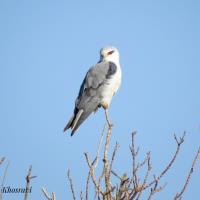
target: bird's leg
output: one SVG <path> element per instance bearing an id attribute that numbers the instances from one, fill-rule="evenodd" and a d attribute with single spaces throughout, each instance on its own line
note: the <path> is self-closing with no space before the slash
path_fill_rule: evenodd
<path id="1" fill-rule="evenodd" d="M 108 124 L 109 127 L 112 127 L 113 125 L 109 119 L 108 113 L 108 109 L 105 109 L 106 120 Z"/>

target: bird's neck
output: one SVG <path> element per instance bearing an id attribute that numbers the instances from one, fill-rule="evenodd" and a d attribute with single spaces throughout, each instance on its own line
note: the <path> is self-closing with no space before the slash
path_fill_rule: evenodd
<path id="1" fill-rule="evenodd" d="M 108 62 L 112 62 L 116 64 L 118 67 L 119 63 L 119 58 L 115 56 L 109 56 L 105 58 L 104 57 L 103 61 Z"/>

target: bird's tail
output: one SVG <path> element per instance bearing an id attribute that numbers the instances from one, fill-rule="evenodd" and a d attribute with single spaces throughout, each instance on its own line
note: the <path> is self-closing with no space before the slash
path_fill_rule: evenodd
<path id="1" fill-rule="evenodd" d="M 73 136 L 73 135 L 78 128 L 83 122 L 91 113 L 92 112 L 86 112 L 82 109 L 78 110 L 76 110 L 76 111 L 73 116 L 72 116 L 67 124 L 64 129 L 64 133 L 67 129 L 71 128 L 72 132 L 71 131 L 71 136 Z"/>

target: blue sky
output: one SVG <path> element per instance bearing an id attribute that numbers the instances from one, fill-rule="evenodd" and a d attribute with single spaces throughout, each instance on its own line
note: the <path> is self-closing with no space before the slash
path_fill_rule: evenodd
<path id="1" fill-rule="evenodd" d="M 86 121 L 72 138 L 67 134 L 62 134 L 63 127 L 72 114 L 75 99 L 84 76 L 89 67 L 98 61 L 100 48 L 109 45 L 116 46 L 119 50 L 123 76 L 121 88 L 113 100 L 110 109 L 110 116 L 114 125 L 112 136 L 111 148 L 117 140 L 120 144 L 120 149 L 116 159 L 115 167 L 119 173 L 129 172 L 131 160 L 128 146 L 131 141 L 131 131 L 137 130 L 137 142 L 140 147 L 140 160 L 145 152 L 151 150 L 154 169 L 155 174 L 166 165 L 175 149 L 176 145 L 173 139 L 173 134 L 182 135 L 183 131 L 187 132 L 186 139 L 176 163 L 163 181 L 168 183 L 166 189 L 157 195 L 157 199 L 170 199 L 181 187 L 200 142 L 200 58 L 200 25 L 200 2 L 195 0 L 161 1 L 131 1 L 118 2 L 113 0 L 97 2 L 92 1 L 76 2 L 60 0 L 56 1 L 42 1 L 2 0 L 0 4 L 0 87 L 1 91 L 0 106 L 0 122 L 1 150 L 0 155 L 4 155 L 10 162 L 8 173 L 5 185 L 13 187 L 24 186 L 24 179 L 29 165 L 33 164 L 33 174 L 39 176 L 32 181 L 33 190 L 30 199 L 43 199 L 40 189 L 43 185 L 50 191 L 55 191 L 58 199 L 71 198 L 66 175 L 68 167 L 70 168 L 76 187 L 76 192 L 80 191 L 85 183 L 87 167 L 83 154 L 86 150 L 92 156 L 96 150 L 98 141 L 104 121 L 104 112 L 100 110 Z M 185 195 L 185 199 L 198 198 L 200 194 L 198 186 L 200 178 L 199 164 L 193 175 L 192 180 Z M 22 198 L 19 194 L 14 196 L 6 194 L 3 199 L 17 199 Z M 5 166 L 0 169 L 1 176 Z"/>

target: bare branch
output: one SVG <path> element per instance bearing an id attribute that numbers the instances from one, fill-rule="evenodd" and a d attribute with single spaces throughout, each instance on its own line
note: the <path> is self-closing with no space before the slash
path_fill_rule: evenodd
<path id="1" fill-rule="evenodd" d="M 76 200 L 75 192 L 74 191 L 73 182 L 70 176 L 70 171 L 69 168 L 67 174 L 70 185 L 71 190 L 73 198 L 73 200 Z"/>
<path id="2" fill-rule="evenodd" d="M 101 189 L 99 184 L 97 183 L 96 178 L 94 173 L 94 169 L 90 161 L 87 153 L 84 153 L 86 159 L 90 172 L 93 182 L 97 191 L 101 193 L 103 196 L 103 192 L 102 189 Z"/>
<path id="3" fill-rule="evenodd" d="M 52 194 L 52 200 L 56 200 L 56 195 L 53 191 Z"/>
<path id="4" fill-rule="evenodd" d="M 128 189 L 127 185 L 129 181 L 129 179 L 127 175 L 128 174 L 124 174 L 122 175 L 124 176 L 120 177 L 116 174 L 114 174 L 118 176 L 116 177 L 119 177 L 120 181 L 120 185 L 117 191 L 116 192 L 116 198 L 117 200 L 120 199 L 120 200 L 123 199 L 128 199 L 129 196 Z"/>
<path id="5" fill-rule="evenodd" d="M 150 200 L 155 192 L 154 191 L 156 190 L 158 183 L 159 182 L 155 179 L 154 187 L 151 188 L 150 193 L 148 199 L 149 200 Z"/>
<path id="6" fill-rule="evenodd" d="M 177 144 L 177 147 L 175 152 L 174 155 L 169 163 L 165 169 L 161 172 L 159 176 L 157 176 L 157 181 L 159 181 L 163 176 L 170 168 L 176 159 L 178 154 L 180 150 L 181 145 L 184 141 L 185 133 L 185 131 L 182 137 L 180 137 L 179 141 L 176 136 L 175 134 L 174 137 Z M 154 180 L 151 182 L 147 185 L 146 185 L 144 189 L 145 189 L 151 186 L 155 183 L 155 180 Z"/>
<path id="7" fill-rule="evenodd" d="M 30 166 L 28 172 L 27 176 L 26 177 L 26 188 L 25 193 L 24 200 L 28 200 L 28 194 L 30 190 L 30 185 L 31 179 L 36 178 L 36 176 L 32 176 L 32 166 Z"/>
<path id="8" fill-rule="evenodd" d="M 112 170 L 111 169 L 111 173 L 115 176 L 121 181 L 122 180 L 120 176 L 115 172 Z"/>
<path id="9" fill-rule="evenodd" d="M 83 192 L 81 190 L 80 195 L 80 200 L 83 200 Z"/>
<path id="10" fill-rule="evenodd" d="M 45 197 L 49 200 L 53 199 L 50 197 L 52 196 L 50 196 L 45 188 L 43 188 L 41 189 Z"/>
<path id="11" fill-rule="evenodd" d="M 150 192 L 150 193 L 147 200 L 150 200 L 155 193 L 159 192 L 165 188 L 166 184 L 166 183 L 162 186 L 161 186 L 158 188 L 157 189 L 158 185 L 158 179 L 157 181 L 155 174 L 154 177 L 155 182 L 153 187 L 151 187 Z"/>
<path id="12" fill-rule="evenodd" d="M 180 139 L 178 140 L 176 135 L 174 133 L 174 139 L 175 139 L 178 146 L 180 146 L 184 141 L 184 137 L 185 139 L 186 132 L 184 132 L 182 137 L 178 138 Z"/>
<path id="13" fill-rule="evenodd" d="M 136 199 L 137 200 L 141 197 L 142 193 L 144 190 L 144 188 L 146 184 L 149 174 L 152 168 L 151 165 L 150 161 L 151 157 L 150 152 L 148 152 L 147 155 L 147 169 L 143 182 L 141 186 L 137 186 L 139 187 L 134 190 L 138 190 L 136 192 L 138 191 L 139 193 Z"/>
<path id="14" fill-rule="evenodd" d="M 200 147 L 199 147 L 194 159 L 191 167 L 185 182 L 182 189 L 180 193 L 177 193 L 175 197 L 174 196 L 174 200 L 182 199 L 181 198 L 182 196 L 184 192 L 185 192 L 191 178 L 191 176 L 194 170 L 194 168 L 197 162 L 198 158 L 200 154 Z"/>
<path id="15" fill-rule="evenodd" d="M 113 152 L 111 160 L 110 168 L 109 177 L 110 175 L 114 161 L 116 153 L 119 148 L 119 144 L 116 142 Z"/>
<path id="16" fill-rule="evenodd" d="M 1 185 L 1 188 L 3 188 L 5 181 L 8 169 L 10 162 L 9 160 L 6 166 L 5 170 L 3 174 Z M 3 196 L 1 190 L 0 191 L 0 200 L 4 199 L 3 198 Z M 1 165 L 5 159 L 5 158 L 4 156 L 1 160 Z"/>
<path id="17" fill-rule="evenodd" d="M 104 169 L 105 183 L 107 200 L 111 200 L 111 193 L 112 187 L 111 189 L 110 174 L 110 167 L 108 157 L 108 151 L 110 140 L 112 128 L 112 125 L 109 125 L 107 134 L 106 139 L 104 150 L 104 156 L 103 160 L 104 164 Z"/>
<path id="18" fill-rule="evenodd" d="M 89 200 L 89 182 L 91 177 L 95 190 L 95 194 L 94 199 L 103 200 L 139 200 L 143 198 L 143 194 L 148 187 L 149 189 L 145 194 L 148 200 L 151 200 L 154 195 L 159 192 L 165 188 L 166 184 L 160 186 L 160 179 L 170 170 L 176 159 L 180 151 L 180 148 L 184 141 L 185 131 L 182 137 L 178 138 L 174 134 L 174 139 L 176 143 L 176 149 L 169 162 L 161 173 L 153 176 L 153 180 L 148 181 L 149 175 L 152 169 L 151 162 L 151 155 L 149 151 L 141 162 L 137 162 L 136 159 L 138 155 L 139 149 L 135 147 L 135 138 L 136 132 L 132 132 L 132 143 L 130 147 L 131 154 L 132 158 L 132 172 L 131 177 L 128 177 L 126 173 L 122 176 L 118 175 L 113 169 L 113 164 L 115 160 L 116 154 L 119 147 L 118 143 L 116 143 L 113 150 L 112 155 L 110 159 L 108 157 L 108 153 L 112 131 L 112 125 L 107 117 L 108 126 L 108 130 L 106 135 L 103 156 L 103 167 L 102 172 L 99 177 L 96 177 L 95 170 L 98 164 L 100 155 L 100 149 L 102 144 L 105 127 L 105 123 L 98 146 L 96 156 L 92 163 L 89 158 L 88 153 L 84 153 L 85 157 L 89 170 L 86 185 L 86 190 L 85 199 Z M 193 169 L 200 153 L 200 146 L 198 152 L 195 157 L 191 168 L 181 192 L 175 195 L 174 200 L 180 200 L 190 180 Z M 138 174 L 143 167 L 147 168 L 142 181 Z M 110 178 L 114 176 L 117 178 L 118 182 L 113 186 Z M 80 199 L 83 200 L 83 194 L 81 191 L 80 195 Z M 72 182 L 70 185 L 72 189 L 72 194 L 74 193 L 73 188 Z M 75 195 L 74 195 L 72 200 L 76 200 Z"/>
<path id="19" fill-rule="evenodd" d="M 9 160 L 7 164 L 3 175 L 1 187 L 3 187 L 5 182 L 6 177 L 9 165 L 10 165 L 10 161 Z"/>
<path id="20" fill-rule="evenodd" d="M 52 196 L 52 197 L 49 195 L 47 190 L 43 187 L 42 189 L 41 189 L 44 195 L 47 199 L 48 200 L 56 200 L 56 195 L 53 191 Z"/>
<path id="21" fill-rule="evenodd" d="M 93 162 L 92 164 L 94 167 L 95 169 L 98 164 L 100 151 L 103 139 L 103 137 L 105 132 L 106 122 L 105 122 L 103 127 L 100 139 L 98 146 L 96 157 Z"/>
<path id="22" fill-rule="evenodd" d="M 92 163 L 93 170 L 95 173 L 95 168 L 96 168 L 98 164 L 100 151 L 103 139 L 103 138 L 105 132 L 106 122 L 105 122 L 102 130 L 100 140 L 99 142 L 96 156 L 93 162 Z M 88 198 L 89 184 L 91 172 L 89 169 L 86 185 L 86 191 L 85 196 L 86 194 L 86 200 L 88 200 Z"/>
<path id="23" fill-rule="evenodd" d="M 104 167 L 103 170 L 100 176 L 99 177 L 98 181 L 98 185 L 101 186 L 101 181 L 103 180 L 105 172 L 104 171 Z M 98 195 L 99 197 L 99 194 Z"/>
<path id="24" fill-rule="evenodd" d="M 87 200 L 88 200 L 88 195 L 89 191 L 88 193 L 89 189 L 90 176 L 91 174 L 90 169 L 87 177 L 86 185 L 85 198 Z"/>
<path id="25" fill-rule="evenodd" d="M 130 185 L 133 181 L 134 189 L 137 187 L 137 181 L 138 183 L 136 172 L 138 168 L 137 166 L 136 168 L 136 158 L 138 154 L 139 150 L 139 149 L 138 147 L 136 151 L 135 146 L 135 138 L 136 132 L 132 132 L 131 137 L 132 135 L 132 142 L 130 147 L 129 147 L 131 152 L 132 158 L 132 182 L 131 180 Z"/>
<path id="26" fill-rule="evenodd" d="M 2 157 L 0 160 L 0 165 L 4 162 L 5 158 L 6 157 Z"/>

